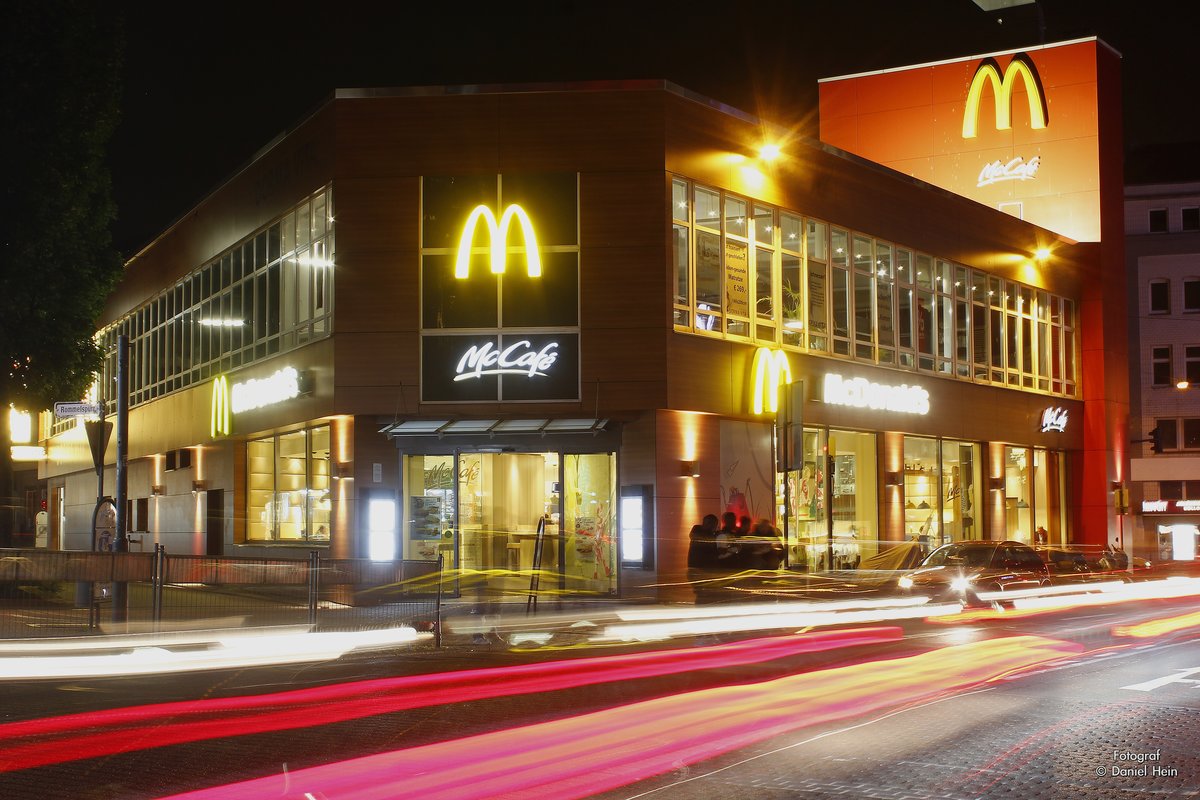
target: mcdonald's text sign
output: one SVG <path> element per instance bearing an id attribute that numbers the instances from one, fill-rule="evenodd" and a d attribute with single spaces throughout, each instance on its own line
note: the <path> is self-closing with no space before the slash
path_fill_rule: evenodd
<path id="1" fill-rule="evenodd" d="M 820 85 L 820 134 L 822 141 L 1081 241 L 1100 240 L 1100 121 L 1109 102 L 1119 106 L 1120 88 L 1102 82 L 1110 73 L 1100 65 L 1115 54 L 1093 38 L 980 57 L 966 58 L 823 80 Z"/>
<path id="2" fill-rule="evenodd" d="M 229 436 L 232 430 L 232 419 L 234 415 L 293 399 L 301 394 L 301 374 L 293 367 L 287 366 L 264 378 L 247 380 L 230 386 L 227 377 L 222 375 L 213 380 L 211 394 L 210 417 L 210 434 L 214 439 L 219 435 Z"/>

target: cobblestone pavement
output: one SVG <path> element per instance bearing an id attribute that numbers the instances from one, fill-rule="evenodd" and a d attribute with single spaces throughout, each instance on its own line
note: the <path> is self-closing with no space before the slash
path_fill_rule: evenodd
<path id="1" fill-rule="evenodd" d="M 606 800 L 621 798 L 659 798 L 677 800 L 808 798 L 850 798 L 871 800 L 1092 800 L 1200 797 L 1200 697 L 1186 705 L 1152 703 L 1139 699 L 1079 700 L 1062 691 L 1073 682 L 1058 678 L 1041 683 L 1023 682 L 956 697 L 883 716 L 880 720 L 805 731 L 603 795 Z M 1092 676 L 1081 674 L 1073 677 L 1089 682 Z"/>

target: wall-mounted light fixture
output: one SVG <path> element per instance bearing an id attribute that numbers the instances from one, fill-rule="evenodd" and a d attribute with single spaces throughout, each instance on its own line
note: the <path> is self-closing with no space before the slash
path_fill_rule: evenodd
<path id="1" fill-rule="evenodd" d="M 333 477 L 336 479 L 344 479 L 352 477 L 352 465 L 347 462 L 333 462 Z"/>
<path id="2" fill-rule="evenodd" d="M 770 162 L 779 158 L 782 152 L 780 146 L 776 143 L 768 142 L 761 145 L 759 149 L 759 158 L 764 161 Z"/>
<path id="3" fill-rule="evenodd" d="M 698 462 L 694 460 L 680 460 L 679 465 L 680 470 L 679 473 L 681 477 L 699 477 Z"/>
<path id="4" fill-rule="evenodd" d="M 1001 476 L 1002 477 L 995 477 L 989 478 L 988 486 L 991 491 L 1003 491 L 1005 488 L 1005 478 Z"/>
<path id="5" fill-rule="evenodd" d="M 903 485 L 903 475 L 900 471 L 885 472 L 885 486 L 894 487 L 898 487 Z"/>
<path id="6" fill-rule="evenodd" d="M 202 480 L 194 480 L 192 483 L 192 493 L 195 494 L 206 491 L 207 485 L 206 481 Z"/>
<path id="7" fill-rule="evenodd" d="M 161 496 L 165 494 L 165 486 L 157 484 L 151 486 L 151 494 L 154 496 Z"/>

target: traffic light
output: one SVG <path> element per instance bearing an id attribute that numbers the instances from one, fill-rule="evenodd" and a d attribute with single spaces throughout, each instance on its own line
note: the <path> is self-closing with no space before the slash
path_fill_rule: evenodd
<path id="1" fill-rule="evenodd" d="M 1160 428 L 1157 426 L 1149 431 L 1149 438 L 1151 451 L 1156 454 L 1163 452 L 1162 441 L 1162 433 Z"/>

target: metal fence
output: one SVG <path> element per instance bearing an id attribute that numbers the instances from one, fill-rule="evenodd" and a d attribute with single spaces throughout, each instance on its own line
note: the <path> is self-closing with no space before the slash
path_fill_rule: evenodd
<path id="1" fill-rule="evenodd" d="M 377 561 L 362 559 L 332 559 L 312 550 L 307 560 L 170 555 L 160 546 L 152 553 L 131 553 L 0 549 L 0 639 L 17 639 L 98 633 L 155 631 L 275 625 L 302 625 L 314 630 L 358 630 L 408 624 L 432 632 L 440 646 L 442 561 Z"/>

